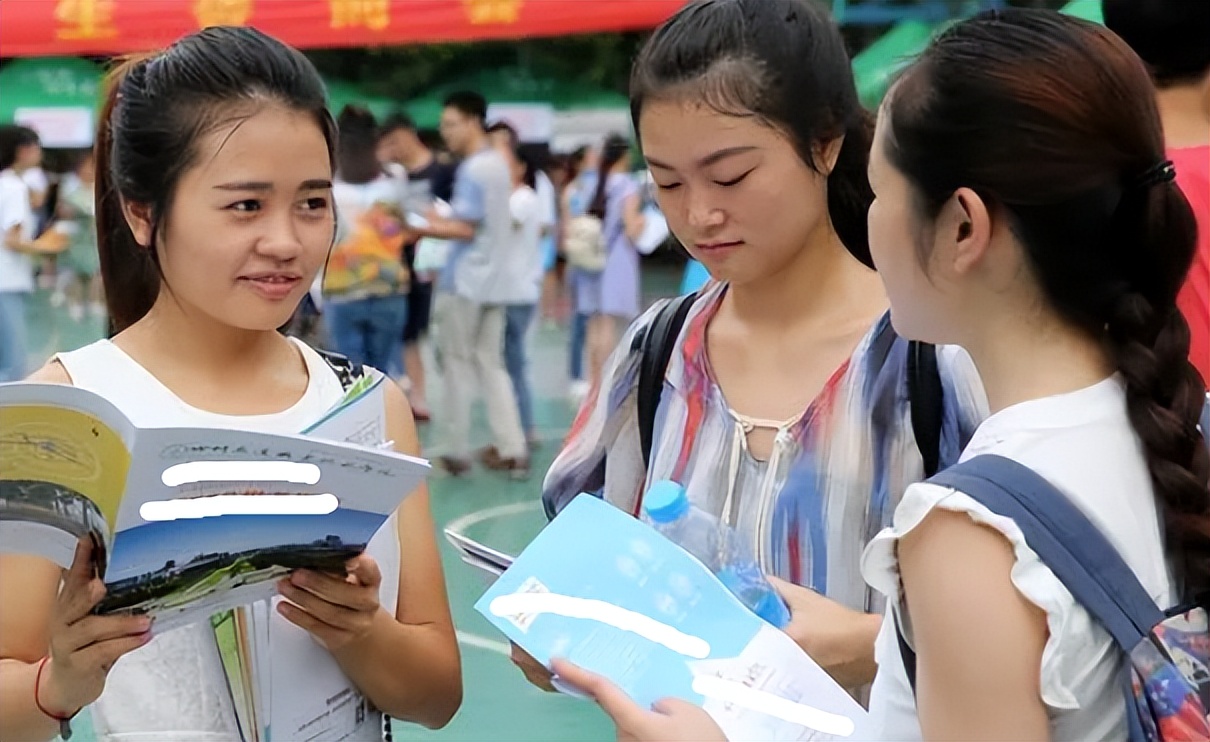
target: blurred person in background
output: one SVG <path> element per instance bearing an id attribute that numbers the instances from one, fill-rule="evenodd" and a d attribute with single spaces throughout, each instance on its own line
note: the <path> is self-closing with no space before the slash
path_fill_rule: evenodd
<path id="1" fill-rule="evenodd" d="M 487 103 L 481 94 L 465 90 L 446 97 L 441 119 L 441 134 L 451 152 L 462 159 L 455 175 L 450 217 L 444 217 L 433 208 L 426 215 L 428 226 L 417 229 L 421 236 L 452 240 L 446 266 L 437 282 L 433 315 L 445 384 L 438 420 L 442 428 L 442 454 L 435 462 L 453 476 L 463 475 L 470 470 L 470 413 L 477 382 L 486 406 L 493 443 L 479 453 L 481 462 L 489 469 L 505 472 L 520 480 L 529 477 L 529 454 L 503 352 L 507 305 L 515 288 L 507 283 L 517 261 L 509 204 L 513 188 L 509 166 L 504 157 L 490 145 L 485 123 Z"/>
<path id="2" fill-rule="evenodd" d="M 509 268 L 510 282 L 516 287 L 507 305 L 504 344 L 505 363 L 512 382 L 522 426 L 531 450 L 539 443 L 536 432 L 532 395 L 528 375 L 528 357 L 527 340 L 539 299 L 545 270 L 545 254 L 542 240 L 544 208 L 535 187 L 536 165 L 518 147 L 502 151 L 509 164 L 513 180 L 513 190 L 510 200 L 515 261 Z"/>
<path id="3" fill-rule="evenodd" d="M 407 317 L 410 276 L 403 259 L 403 247 L 408 237 L 402 209 L 404 183 L 386 171 L 377 159 L 377 126 L 372 113 L 360 107 L 346 106 L 338 120 L 337 177 L 332 188 L 337 216 L 336 240 L 323 276 L 324 317 L 334 348 L 353 362 L 387 370 L 402 336 Z"/>
<path id="4" fill-rule="evenodd" d="M 572 154 L 568 181 L 560 196 L 560 222 L 565 224 L 571 219 L 585 213 L 597 183 L 600 154 L 598 149 L 593 147 L 583 147 Z M 578 308 L 572 295 L 572 324 L 570 334 L 569 363 L 570 386 L 569 399 L 573 407 L 578 408 L 589 394 L 590 386 L 584 375 L 584 360 L 589 316 Z M 573 288 L 577 269 L 567 266 L 566 281 Z"/>
<path id="5" fill-rule="evenodd" d="M 414 121 L 405 113 L 394 113 L 382 125 L 379 142 L 379 157 L 385 162 L 398 166 L 407 182 L 404 203 L 404 211 L 420 215 L 427 213 L 436 200 L 451 202 L 455 169 L 452 164 L 438 160 L 431 149 L 421 140 Z M 407 318 L 402 336 L 402 357 L 393 363 L 391 370 L 393 376 L 406 376 L 408 397 L 417 421 L 427 421 L 432 417 L 427 395 L 426 374 L 420 345 L 428 337 L 431 318 L 435 273 L 414 269 L 418 241 L 412 239 L 405 247 L 404 254 L 407 267 L 412 273 L 412 283 L 408 298 Z"/>
<path id="6" fill-rule="evenodd" d="M 598 274 L 576 269 L 572 281 L 576 311 L 589 317 L 586 344 L 591 387 L 595 388 L 607 359 L 614 350 L 623 330 L 639 315 L 640 273 L 639 253 L 635 245 L 644 228 L 639 187 L 629 171 L 630 144 L 625 138 L 615 135 L 607 139 L 602 149 L 599 178 L 585 212 L 602 220 L 607 256 L 604 268 Z"/>
<path id="7" fill-rule="evenodd" d="M 1192 205 L 1198 226 L 1198 247 L 1178 304 L 1189 324 L 1191 334 L 1190 359 L 1204 380 L 1210 381 L 1210 3 L 1198 0 L 1102 0 L 1105 25 L 1126 41 L 1148 66 L 1157 89 L 1156 98 L 1164 131 L 1168 157 L 1175 165 L 1176 181 Z"/>
<path id="8" fill-rule="evenodd" d="M 106 315 L 100 274 L 96 235 L 94 184 L 95 180 L 95 159 L 90 150 L 81 155 L 71 177 L 63 179 L 56 209 L 60 227 L 70 237 L 67 249 L 57 260 L 56 292 L 52 297 L 52 305 L 62 306 L 66 302 L 70 318 L 78 322 L 84 318 L 86 305 L 93 317 L 101 318 Z"/>
<path id="9" fill-rule="evenodd" d="M 532 163 L 534 169 L 533 178 L 539 211 L 543 277 L 541 301 L 545 307 L 549 302 L 546 294 L 557 289 L 558 239 L 559 193 L 552 179 L 543 167 L 543 162 L 531 152 L 525 155 Z M 504 120 L 491 125 L 488 130 L 494 146 L 503 147 L 505 153 L 523 150 L 518 131 Z"/>
<path id="10" fill-rule="evenodd" d="M 31 170 L 39 167 L 42 159 L 42 148 L 37 134 L 26 126 L 0 125 L 0 265 L 0 382 L 17 381 L 25 375 L 27 358 L 26 307 L 28 298 L 34 289 L 34 260 L 44 252 L 35 241 L 38 225 L 30 189 L 23 176 Z"/>

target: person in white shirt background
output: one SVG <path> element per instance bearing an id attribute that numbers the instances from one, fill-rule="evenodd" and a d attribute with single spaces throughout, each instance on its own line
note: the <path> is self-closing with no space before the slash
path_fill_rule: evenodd
<path id="1" fill-rule="evenodd" d="M 528 376 L 528 356 L 527 341 L 541 294 L 545 270 L 542 234 L 544 230 L 546 207 L 535 188 L 537 167 L 519 148 L 503 149 L 512 174 L 514 189 L 510 199 L 513 233 L 512 238 L 515 242 L 514 265 L 510 266 L 510 274 L 516 281 L 516 291 L 511 302 L 506 307 L 506 324 L 504 342 L 505 364 L 512 382 L 522 426 L 531 449 L 537 442 L 532 396 Z"/>
<path id="2" fill-rule="evenodd" d="M 961 345 L 970 353 L 985 384 L 992 411 L 963 453 L 964 459 L 991 452 L 1026 465 L 1053 483 L 1102 531 L 1161 610 L 1194 598 L 1210 587 L 1210 456 L 1197 428 L 1207 389 L 1187 358 L 1190 333 L 1175 301 L 1194 254 L 1196 229 L 1191 206 L 1174 183 L 1147 69 L 1123 41 L 1099 25 L 1049 11 L 1017 9 L 983 14 L 949 28 L 906 70 L 882 104 L 869 168 L 876 199 L 869 211 L 870 247 L 891 303 L 894 327 L 908 338 Z M 863 573 L 871 585 L 887 596 L 888 613 L 876 644 L 878 671 L 870 699 L 871 715 L 881 740 L 1119 740 L 1127 737 L 1121 650 L 1024 540 L 1020 526 L 955 489 L 928 483 L 909 485 L 892 523 L 865 551 Z M 682 702 L 661 702 L 654 711 L 642 710 L 606 681 L 558 661 L 559 677 L 592 693 L 618 724 L 619 739 L 716 741 L 723 736 L 702 709 Z M 896 635 L 897 627 L 918 658 L 914 694 Z"/>
<path id="3" fill-rule="evenodd" d="M 27 358 L 26 303 L 34 288 L 34 259 L 40 252 L 34 242 L 37 231 L 37 221 L 29 187 L 24 179 L 25 174 L 39 166 L 43 153 L 37 134 L 31 129 L 13 125 L 0 126 L 0 268 L 0 382 L 15 381 L 25 376 Z"/>

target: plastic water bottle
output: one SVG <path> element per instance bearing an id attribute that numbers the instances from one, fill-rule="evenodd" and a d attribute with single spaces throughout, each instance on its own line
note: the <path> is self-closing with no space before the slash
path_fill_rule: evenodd
<path id="1" fill-rule="evenodd" d="M 644 520 L 664 536 L 701 561 L 752 612 L 777 628 L 782 628 L 790 622 L 790 614 L 780 596 L 767 580 L 757 564 L 752 550 L 734 529 L 722 524 L 715 517 L 691 504 L 683 485 L 665 480 L 654 483 L 644 498 Z"/>

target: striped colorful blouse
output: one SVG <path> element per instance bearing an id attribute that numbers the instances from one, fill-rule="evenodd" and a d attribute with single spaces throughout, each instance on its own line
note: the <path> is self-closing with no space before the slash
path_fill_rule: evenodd
<path id="1" fill-rule="evenodd" d="M 760 462 L 748 451 L 746 431 L 713 378 L 705 347 L 706 330 L 726 291 L 725 283 L 707 286 L 690 311 L 670 361 L 655 422 L 650 472 L 645 471 L 639 443 L 636 396 L 640 358 L 636 340 L 664 303 L 651 308 L 631 326 L 603 371 L 602 382 L 582 407 L 566 443 L 546 477 L 542 499 L 551 517 L 580 492 L 594 493 L 630 513 L 639 513 L 642 494 L 652 482 L 668 478 L 683 484 L 694 503 L 739 529 L 754 545 L 764 571 L 825 594 L 854 609 L 878 612 L 882 599 L 865 585 L 858 566 L 865 545 L 889 523 L 905 487 L 922 478 L 923 466 L 911 427 L 905 374 L 908 342 L 895 335 L 887 315 L 878 321 L 801 417 L 778 430 L 770 459 Z M 954 462 L 987 410 L 983 389 L 970 359 L 959 347 L 937 349 L 943 392 L 942 465 Z"/>

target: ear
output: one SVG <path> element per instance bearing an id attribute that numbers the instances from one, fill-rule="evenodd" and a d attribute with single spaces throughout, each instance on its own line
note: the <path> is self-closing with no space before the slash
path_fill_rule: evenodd
<path id="1" fill-rule="evenodd" d="M 845 139 L 844 134 L 830 140 L 824 141 L 816 141 L 813 147 L 813 156 L 823 175 L 827 177 L 834 169 Z"/>
<path id="2" fill-rule="evenodd" d="M 986 202 L 974 191 L 968 188 L 959 188 L 944 207 L 938 223 L 937 239 L 950 244 L 937 246 L 947 248 L 944 254 L 951 256 L 953 270 L 958 274 L 970 273 L 984 258 L 991 240 L 992 228 L 990 210 Z"/>
<path id="3" fill-rule="evenodd" d="M 144 248 L 152 248 L 153 222 L 150 205 L 123 201 L 122 206 L 124 216 L 131 231 L 137 243 Z"/>

